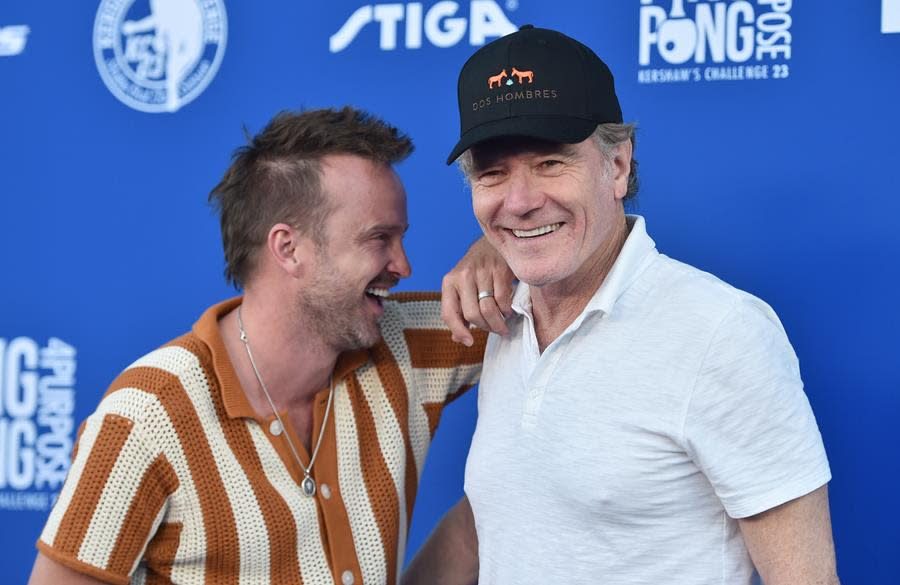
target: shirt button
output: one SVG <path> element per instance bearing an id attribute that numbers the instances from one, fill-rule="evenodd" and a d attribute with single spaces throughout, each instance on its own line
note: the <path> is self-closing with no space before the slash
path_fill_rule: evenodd
<path id="1" fill-rule="evenodd" d="M 282 424 L 278 419 L 271 421 L 269 426 L 269 430 L 271 434 L 277 436 L 281 434 L 283 430 Z"/>
<path id="2" fill-rule="evenodd" d="M 343 585 L 353 585 L 354 581 L 355 581 L 354 576 L 352 572 L 347 570 L 342 573 L 341 579 Z"/>
<path id="3" fill-rule="evenodd" d="M 331 490 L 328 484 L 323 483 L 320 487 L 320 492 L 325 499 L 330 499 L 331 497 Z"/>

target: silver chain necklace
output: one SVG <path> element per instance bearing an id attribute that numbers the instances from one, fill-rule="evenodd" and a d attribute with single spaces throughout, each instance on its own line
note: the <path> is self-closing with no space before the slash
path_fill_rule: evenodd
<path id="1" fill-rule="evenodd" d="M 241 306 L 238 306 L 237 316 L 241 340 L 244 344 L 248 357 L 257 380 L 284 434 L 285 439 L 295 460 L 305 474 L 300 487 L 305 496 L 312 497 L 316 492 L 316 482 L 310 475 L 321 444 L 332 403 L 334 391 L 333 374 L 331 375 L 329 383 L 330 387 L 326 409 L 318 437 L 311 456 L 309 466 L 304 466 L 288 434 L 274 403 L 260 374 L 252 354 L 248 337 L 244 329 L 242 318 Z"/>

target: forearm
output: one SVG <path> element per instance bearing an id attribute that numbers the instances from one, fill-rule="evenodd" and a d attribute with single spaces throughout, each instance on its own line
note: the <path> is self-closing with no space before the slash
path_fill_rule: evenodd
<path id="1" fill-rule="evenodd" d="M 29 585 L 57 585 L 61 583 L 68 585 L 104 585 L 104 582 L 82 573 L 77 572 L 53 560 L 41 553 L 38 553 L 28 584 Z"/>
<path id="2" fill-rule="evenodd" d="M 401 579 L 401 585 L 471 585 L 477 583 L 478 575 L 478 547 L 473 515 L 467 498 L 464 496 L 444 517 L 412 560 Z"/>

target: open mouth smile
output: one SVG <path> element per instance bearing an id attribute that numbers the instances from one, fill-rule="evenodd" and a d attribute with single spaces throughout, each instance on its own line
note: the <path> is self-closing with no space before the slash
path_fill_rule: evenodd
<path id="1" fill-rule="evenodd" d="M 543 226 L 528 230 L 524 230 L 512 229 L 510 230 L 516 238 L 533 238 L 555 232 L 564 224 L 561 222 L 556 223 Z"/>
<path id="2" fill-rule="evenodd" d="M 381 315 L 383 308 L 383 300 L 389 296 L 389 289 L 382 286 L 371 286 L 365 289 L 365 299 L 375 311 L 376 315 Z"/>
<path id="3" fill-rule="evenodd" d="M 365 294 L 373 296 L 382 299 L 387 297 L 389 294 L 389 290 L 386 288 L 370 287 L 365 290 Z"/>

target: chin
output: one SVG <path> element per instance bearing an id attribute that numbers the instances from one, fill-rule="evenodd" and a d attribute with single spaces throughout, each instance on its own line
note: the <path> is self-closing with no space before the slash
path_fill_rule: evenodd
<path id="1" fill-rule="evenodd" d="M 358 315 L 356 319 L 345 321 L 343 327 L 329 327 L 328 333 L 330 337 L 329 345 L 339 352 L 354 351 L 371 348 L 383 338 L 377 321 L 369 315 Z"/>
<path id="2" fill-rule="evenodd" d="M 522 263 L 523 265 L 513 267 L 513 271 L 517 279 L 529 285 L 538 287 L 556 282 L 566 277 L 555 267 L 527 265 L 529 263 Z"/>
<path id="3" fill-rule="evenodd" d="M 356 337 L 356 346 L 352 349 L 366 349 L 372 347 L 378 343 L 382 338 L 381 330 L 377 322 L 373 322 L 365 330 L 358 331 Z"/>
<path id="4" fill-rule="evenodd" d="M 375 345 L 382 340 L 382 335 L 380 329 L 376 327 L 375 331 L 368 335 L 362 340 L 365 345 L 362 347 L 369 348 Z"/>

